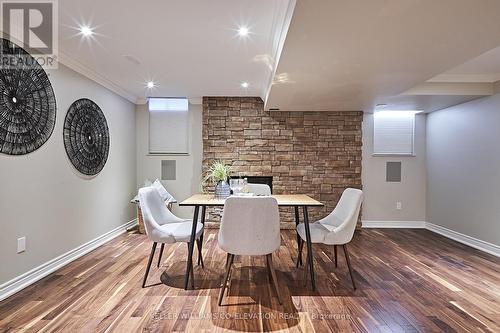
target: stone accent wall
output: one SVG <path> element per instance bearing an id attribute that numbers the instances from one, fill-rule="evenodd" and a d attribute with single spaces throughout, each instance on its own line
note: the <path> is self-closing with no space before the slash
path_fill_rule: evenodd
<path id="1" fill-rule="evenodd" d="M 273 176 L 273 194 L 307 194 L 324 203 L 325 208 L 309 208 L 310 221 L 314 221 L 327 215 L 335 206 L 343 190 L 347 187 L 361 188 L 362 128 L 363 112 L 298 112 L 264 111 L 263 101 L 257 97 L 203 97 L 203 167 L 204 171 L 213 160 L 221 160 L 232 166 L 233 174 L 261 176 Z M 294 222 L 293 208 L 283 208 L 280 212 L 282 222 Z M 220 218 L 218 213 L 212 210 L 207 216 L 209 222 Z"/>

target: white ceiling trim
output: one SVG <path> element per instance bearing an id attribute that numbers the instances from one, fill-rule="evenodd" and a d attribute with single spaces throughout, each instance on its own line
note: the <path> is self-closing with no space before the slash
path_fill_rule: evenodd
<path id="1" fill-rule="evenodd" d="M 137 96 L 128 92 L 124 88 L 101 75 L 84 65 L 72 58 L 58 48 L 56 60 L 60 63 L 64 65 L 78 73 L 99 84 L 105 88 L 113 92 L 131 102 L 135 104 L 139 104 L 139 100 Z M 22 45 L 23 43 L 13 36 L 10 35 L 0 29 L 0 37 L 8 39 L 17 44 Z"/>
<path id="2" fill-rule="evenodd" d="M 484 96 L 493 95 L 495 92 L 493 83 L 485 82 L 426 82 L 409 89 L 400 95 L 444 95 L 451 96 L 455 95 L 460 96 Z"/>
<path id="3" fill-rule="evenodd" d="M 480 83 L 492 83 L 500 80 L 500 73 L 494 74 L 441 74 L 434 77 L 426 82 L 458 82 L 471 83 L 475 82 Z"/>
<path id="4" fill-rule="evenodd" d="M 493 89 L 495 94 L 496 94 L 500 93 L 500 80 L 494 83 L 493 84 Z"/>
<path id="5" fill-rule="evenodd" d="M 284 16 L 281 20 L 275 17 L 273 24 L 275 35 L 273 40 L 273 44 L 271 49 L 274 50 L 274 54 L 272 56 L 273 61 L 271 70 L 268 78 L 267 85 L 265 85 L 265 91 L 261 97 L 264 101 L 265 105 L 268 99 L 277 69 L 280 58 L 289 28 L 293 14 L 296 4 L 296 0 L 288 1 Z M 280 8 L 275 12 L 283 12 L 284 8 Z M 281 29 L 280 27 L 276 25 L 281 25 Z"/>
<path id="6" fill-rule="evenodd" d="M 127 100 L 135 104 L 139 104 L 141 102 L 137 96 L 128 92 L 124 88 L 108 79 L 95 71 L 91 69 L 59 50 L 58 55 L 58 62 L 68 67 L 76 72 L 97 83 Z"/>

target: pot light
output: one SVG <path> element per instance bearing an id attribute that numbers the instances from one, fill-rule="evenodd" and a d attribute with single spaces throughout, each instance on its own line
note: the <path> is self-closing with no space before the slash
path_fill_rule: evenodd
<path id="1" fill-rule="evenodd" d="M 242 82 L 241 85 L 241 87 L 246 88 L 248 88 L 249 87 L 249 83 L 247 82 Z"/>
<path id="2" fill-rule="evenodd" d="M 156 87 L 156 86 L 155 82 L 152 81 L 148 81 L 147 84 L 147 88 L 151 89 L 155 87 Z"/>
<path id="3" fill-rule="evenodd" d="M 85 37 L 89 37 L 93 35 L 93 30 L 88 26 L 81 26 L 80 29 L 80 33 Z"/>
<path id="4" fill-rule="evenodd" d="M 244 37 L 248 36 L 249 32 L 249 31 L 248 27 L 244 26 L 240 26 L 238 30 L 238 34 L 240 37 Z"/>

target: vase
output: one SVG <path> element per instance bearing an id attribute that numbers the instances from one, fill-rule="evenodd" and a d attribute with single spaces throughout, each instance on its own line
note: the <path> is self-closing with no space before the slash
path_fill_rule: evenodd
<path id="1" fill-rule="evenodd" d="M 216 184 L 215 189 L 215 197 L 219 199 L 224 199 L 230 196 L 230 190 L 231 192 L 230 186 L 227 181 L 220 181 Z"/>

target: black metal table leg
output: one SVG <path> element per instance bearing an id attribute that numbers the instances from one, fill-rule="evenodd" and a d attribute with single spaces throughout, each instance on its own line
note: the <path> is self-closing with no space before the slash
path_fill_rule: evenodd
<path id="1" fill-rule="evenodd" d="M 299 233 L 298 235 L 297 228 L 296 231 L 297 242 L 298 248 L 298 264 L 302 265 L 303 264 L 302 262 L 301 245 L 300 247 L 301 239 Z M 295 218 L 296 228 L 299 224 L 300 223 L 299 214 L 299 207 L 297 206 L 295 206 Z"/>
<path id="2" fill-rule="evenodd" d="M 199 252 L 200 254 L 198 258 L 198 263 L 197 263 L 199 266 L 201 262 L 202 264 L 202 258 L 201 256 L 203 243 L 204 229 L 203 227 L 203 229 L 202 233 L 200 237 L 199 248 Z M 205 225 L 205 220 L 206 206 L 202 206 L 201 217 L 201 222 L 203 226 Z"/>
<path id="3" fill-rule="evenodd" d="M 199 206 L 197 205 L 194 210 L 190 240 L 188 248 L 188 258 L 186 271 L 185 280 L 185 288 L 183 289 L 187 290 L 189 281 L 190 271 L 192 269 L 193 255 L 194 246 L 195 242 L 196 229 L 198 220 L 199 210 Z"/>
<path id="4" fill-rule="evenodd" d="M 309 224 L 307 206 L 303 206 L 304 221 L 306 234 L 306 240 L 307 250 L 308 262 L 310 270 L 312 289 L 315 290 L 316 288 L 314 271 L 313 262 L 312 245 Z"/>

